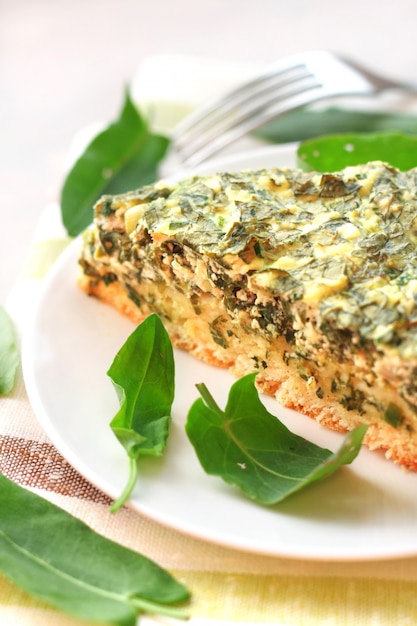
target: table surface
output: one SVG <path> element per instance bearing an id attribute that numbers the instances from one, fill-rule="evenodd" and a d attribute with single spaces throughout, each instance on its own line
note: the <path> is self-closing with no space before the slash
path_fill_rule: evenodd
<path id="1" fill-rule="evenodd" d="M 2 243 L 1 248 L 0 303 L 4 301 L 23 264 L 39 215 L 46 204 L 58 198 L 69 146 L 76 131 L 98 120 L 111 119 L 119 109 L 124 88 L 144 61 L 150 56 L 169 53 L 250 62 L 269 62 L 291 53 L 314 49 L 329 49 L 348 54 L 367 63 L 370 67 L 404 79 L 417 81 L 415 25 L 417 16 L 417 4 L 412 0 L 366 2 L 355 0 L 340 5 L 328 0 L 293 0 L 287 3 L 271 0 L 243 3 L 239 0 L 175 0 L 117 0 L 15 0 L 11 2 L 0 0 L 0 134 L 1 140 L 0 167 Z"/>

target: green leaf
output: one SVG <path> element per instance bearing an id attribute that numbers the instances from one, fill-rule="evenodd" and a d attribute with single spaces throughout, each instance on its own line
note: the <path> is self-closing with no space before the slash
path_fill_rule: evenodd
<path id="1" fill-rule="evenodd" d="M 0 306 L 0 394 L 3 395 L 10 393 L 13 389 L 15 383 L 17 370 L 19 365 L 19 355 L 16 343 L 13 325 L 9 316 L 4 307 Z"/>
<path id="2" fill-rule="evenodd" d="M 178 603 L 190 598 L 187 589 L 153 561 L 96 533 L 81 521 L 39 496 L 21 487 L 0 475 L 1 510 L 0 515 L 0 569 L 9 579 L 29 593 L 68 613 L 83 619 L 127 626 L 135 626 L 138 613 L 147 612 L 164 614 L 185 618 L 184 609 L 169 605 Z"/>
<path id="3" fill-rule="evenodd" d="M 152 133 L 130 98 L 127 91 L 122 110 L 118 119 L 95 137 L 77 161 L 65 179 L 61 192 L 61 210 L 63 223 L 70 236 L 76 236 L 90 224 L 93 218 L 93 206 L 101 195 L 122 193 L 152 182 L 157 178 L 157 165 L 164 156 L 169 142 L 167 138 Z"/>
<path id="4" fill-rule="evenodd" d="M 388 132 L 395 131 L 410 134 L 417 134 L 417 116 L 409 114 L 385 112 L 374 112 L 330 107 L 319 110 L 309 110 L 305 108 L 298 109 L 287 114 L 280 116 L 257 131 L 256 135 L 263 139 L 277 143 L 296 142 L 327 135 L 363 132 Z"/>
<path id="5" fill-rule="evenodd" d="M 360 426 L 347 435 L 339 451 L 335 453 L 311 443 L 292 433 L 273 415 L 269 413 L 261 402 L 254 384 L 256 374 L 250 374 L 238 380 L 231 388 L 226 408 L 223 412 L 216 404 L 204 384 L 197 385 L 201 395 L 192 406 L 187 417 L 186 432 L 206 473 L 222 477 L 224 481 L 238 487 L 249 497 L 261 503 L 269 505 L 282 501 L 291 494 L 316 481 L 332 474 L 343 464 L 351 463 L 358 453 L 367 427 Z"/>
<path id="6" fill-rule="evenodd" d="M 113 505 L 111 510 L 117 510 L 128 498 L 137 480 L 137 459 L 142 455 L 160 456 L 165 448 L 169 430 L 171 408 L 174 399 L 175 369 L 172 345 L 169 337 L 159 317 L 151 313 L 132 333 L 117 354 L 107 373 L 114 385 L 120 402 L 120 409 L 111 422 L 111 427 L 120 442 L 125 448 L 130 460 L 130 477 L 125 490 Z"/>
<path id="7" fill-rule="evenodd" d="M 391 132 L 387 133 L 370 133 L 327 136 L 302 142 L 297 151 L 298 164 L 304 169 L 322 172 L 332 172 L 337 171 L 347 166 L 363 164 L 375 160 L 385 161 L 401 170 L 405 171 L 417 166 L 417 138 L 399 133 Z"/>

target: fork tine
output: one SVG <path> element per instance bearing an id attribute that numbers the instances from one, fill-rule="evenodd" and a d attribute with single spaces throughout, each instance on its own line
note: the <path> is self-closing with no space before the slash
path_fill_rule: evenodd
<path id="1" fill-rule="evenodd" d="M 182 162 L 188 167 L 197 165 L 223 148 L 282 114 L 296 109 L 326 97 L 326 92 L 318 85 L 313 85 L 308 89 L 303 88 L 289 97 L 286 96 L 272 106 L 266 109 L 262 108 L 256 115 L 250 116 L 244 121 L 229 127 L 228 130 L 220 134 L 213 133 L 202 135 L 198 147 L 194 143 L 188 150 L 188 144 L 180 153 Z"/>
<path id="2" fill-rule="evenodd" d="M 221 108 L 225 107 L 229 110 L 240 102 L 246 98 L 248 92 L 253 91 L 258 91 L 271 80 L 279 79 L 284 74 L 289 75 L 298 71 L 305 71 L 306 66 L 305 59 L 305 55 L 297 54 L 285 58 L 269 66 L 265 71 L 242 84 L 234 88 L 223 96 L 214 98 L 205 104 L 201 105 L 196 111 L 190 114 L 183 120 L 178 123 L 174 131 L 173 137 L 180 137 L 205 120 L 209 116 L 214 114 Z M 320 58 L 324 53 L 321 51 L 314 51 L 309 53 L 309 59 Z"/>
<path id="3" fill-rule="evenodd" d="M 259 126 L 261 120 L 268 121 L 277 114 L 287 110 L 288 106 L 294 106 L 294 98 L 308 93 L 308 101 L 312 100 L 311 91 L 321 87 L 317 82 L 311 79 L 298 81 L 295 85 L 281 86 L 270 93 L 267 98 L 256 98 L 251 102 L 244 103 L 239 109 L 210 122 L 206 127 L 198 126 L 198 132 L 191 136 L 184 137 L 184 142 L 179 142 L 177 147 L 184 158 L 198 151 L 209 143 L 213 145 L 221 145 L 213 143 L 212 138 L 223 137 L 229 141 L 232 136 L 237 138 Z M 283 103 L 289 102 L 284 108 Z M 219 138 L 219 142 L 224 141 Z"/>
<path id="4" fill-rule="evenodd" d="M 319 97 L 319 93 L 313 94 L 314 90 L 320 89 L 321 85 L 315 78 L 306 71 L 298 76 L 265 86 L 262 92 L 249 93 L 236 109 L 224 113 L 223 109 L 219 113 L 211 115 L 200 124 L 194 127 L 195 132 L 186 133 L 176 145 L 176 149 L 180 154 L 182 159 L 187 162 L 195 155 L 192 161 L 200 160 L 205 155 L 216 152 L 221 148 L 270 120 L 278 114 L 285 112 L 290 108 L 299 107 L 306 102 Z"/>
<path id="5" fill-rule="evenodd" d="M 266 72 L 227 93 L 223 97 L 214 99 L 199 108 L 196 112 L 189 115 L 181 122 L 176 127 L 173 137 L 180 139 L 193 131 L 194 128 L 209 125 L 216 119 L 217 115 L 223 115 L 242 105 L 252 98 L 260 95 L 277 84 L 289 84 L 305 74 L 306 68 L 304 64 L 299 63 L 292 65 L 282 65 L 279 69 L 275 64 L 274 69 L 270 69 Z"/>
<path id="6" fill-rule="evenodd" d="M 199 109 L 177 125 L 171 137 L 171 150 L 184 163 L 191 162 L 195 164 L 205 159 L 226 145 L 260 125 L 259 119 L 271 120 L 266 112 L 273 102 L 280 111 L 279 103 L 283 100 L 292 98 L 303 92 L 307 92 L 318 86 L 314 72 L 310 71 L 304 54 L 299 54 L 288 57 L 270 66 L 266 71 L 231 91 L 221 98 L 214 99 Z M 317 63 L 328 54 L 322 51 L 313 51 L 308 54 L 308 61 Z M 300 104 L 295 106 L 303 106 L 304 98 Z"/>
<path id="7" fill-rule="evenodd" d="M 179 149 L 185 146 L 191 148 L 195 141 L 199 142 L 199 137 L 207 130 L 221 132 L 229 126 L 231 118 L 235 124 L 241 123 L 250 116 L 269 106 L 272 101 L 286 96 L 290 96 L 303 88 L 307 89 L 317 83 L 305 67 L 300 66 L 293 71 L 293 67 L 287 71 L 270 77 L 262 82 L 258 81 L 257 87 L 246 88 L 224 99 L 221 105 L 209 111 L 180 132 L 173 136 Z"/>

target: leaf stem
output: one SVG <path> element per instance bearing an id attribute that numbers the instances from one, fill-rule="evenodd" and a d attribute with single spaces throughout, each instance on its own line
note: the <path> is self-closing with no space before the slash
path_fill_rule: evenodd
<path id="1" fill-rule="evenodd" d="M 133 597 L 129 597 L 129 602 L 136 608 L 145 613 L 163 615 L 177 619 L 188 620 L 190 616 L 186 609 L 184 608 L 174 606 L 170 606 L 146 600 L 140 599 L 136 599 Z"/>
<path id="2" fill-rule="evenodd" d="M 132 492 L 138 478 L 138 472 L 137 459 L 135 458 L 129 457 L 129 478 L 126 485 L 123 490 L 119 497 L 114 501 L 110 507 L 110 511 L 113 513 L 118 511 L 126 502 L 129 498 Z"/>
<path id="3" fill-rule="evenodd" d="M 218 412 L 223 413 L 223 412 L 219 407 L 213 397 L 204 383 L 198 383 L 200 384 L 196 384 L 196 389 L 197 388 L 202 398 L 208 407 L 209 408 L 213 410 Z"/>

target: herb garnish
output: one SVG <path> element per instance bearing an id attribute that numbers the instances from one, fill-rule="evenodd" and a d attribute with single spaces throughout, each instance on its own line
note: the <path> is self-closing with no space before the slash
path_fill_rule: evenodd
<path id="1" fill-rule="evenodd" d="M 351 463 L 358 454 L 366 429 L 365 425 L 359 426 L 346 436 L 338 452 L 334 453 L 318 446 L 289 431 L 275 416 L 269 413 L 261 402 L 254 384 L 256 374 L 248 374 L 232 385 L 225 410 L 220 409 L 204 384 L 196 385 L 202 397 L 194 402 L 187 417 L 186 432 L 206 473 L 222 477 L 224 481 L 238 487 L 249 497 L 263 504 L 271 505 L 280 502 L 293 493 L 313 482 L 331 475 L 342 465 Z"/>
<path id="2" fill-rule="evenodd" d="M 0 306 L 0 395 L 4 395 L 10 393 L 13 389 L 19 362 L 19 356 L 12 322 L 4 307 Z"/>
<path id="3" fill-rule="evenodd" d="M 402 423 L 404 419 L 403 414 L 401 410 L 398 406 L 391 402 L 390 402 L 386 408 L 384 413 L 382 417 L 388 423 L 395 428 L 398 428 Z"/>
<path id="4" fill-rule="evenodd" d="M 380 132 L 378 133 L 352 133 L 319 137 L 302 142 L 297 150 L 297 162 L 303 169 L 324 172 L 334 172 L 349 166 L 359 165 L 372 161 L 384 161 L 404 172 L 417 166 L 417 137 L 395 132 Z"/>
<path id="5" fill-rule="evenodd" d="M 122 626 L 134 626 L 139 613 L 163 614 L 179 618 L 187 618 L 184 608 L 171 606 L 189 599 L 189 591 L 166 571 L 148 558 L 96 533 L 84 523 L 45 499 L 17 485 L 0 474 L 0 485 L 2 505 L 0 519 L 0 568 L 5 575 L 27 592 L 65 612 L 86 620 L 94 620 Z"/>
<path id="6" fill-rule="evenodd" d="M 165 447 L 168 435 L 171 409 L 174 397 L 175 368 L 171 341 L 159 317 L 152 313 L 134 330 L 117 354 L 107 373 L 113 383 L 120 402 L 120 409 L 111 422 L 111 427 L 120 442 L 126 450 L 130 463 L 130 476 L 126 487 L 120 496 L 112 505 L 111 510 L 116 511 L 125 503 L 135 485 L 138 474 L 137 459 L 143 455 L 161 456 Z"/>
<path id="7" fill-rule="evenodd" d="M 279 116 L 254 133 L 261 138 L 276 143 L 298 142 L 327 135 L 338 135 L 348 133 L 385 133 L 394 131 L 409 134 L 417 135 L 417 116 L 407 113 L 384 111 L 369 111 L 331 106 L 315 110 L 304 107 Z"/>
<path id="8" fill-rule="evenodd" d="M 93 205 L 102 194 L 115 194 L 138 188 L 155 180 L 157 176 L 157 166 L 166 152 L 169 142 L 167 138 L 151 132 L 148 125 L 132 102 L 127 91 L 122 110 L 118 119 L 95 137 L 76 162 L 64 181 L 60 199 L 62 219 L 69 236 L 76 236 L 90 224 L 93 218 Z"/>

